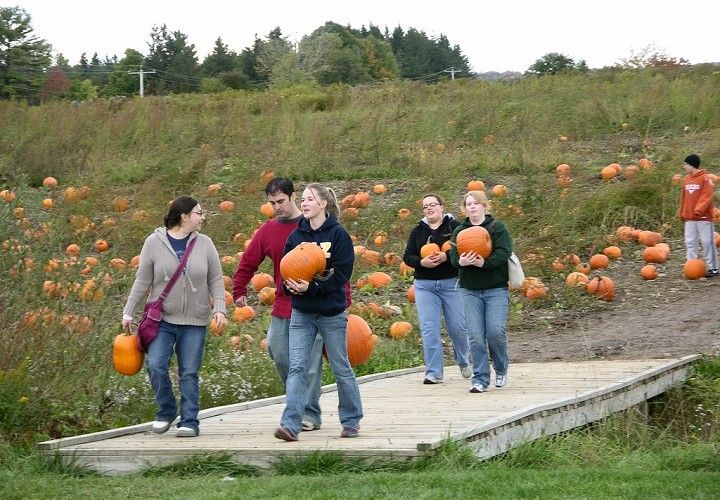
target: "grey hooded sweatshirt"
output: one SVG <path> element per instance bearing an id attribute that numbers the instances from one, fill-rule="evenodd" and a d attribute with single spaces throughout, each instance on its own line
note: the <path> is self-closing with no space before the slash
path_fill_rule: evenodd
<path id="1" fill-rule="evenodd" d="M 198 239 L 187 262 L 186 268 L 174 285 L 163 305 L 163 320 L 173 324 L 186 325 L 206 326 L 210 319 L 210 298 L 213 298 L 213 312 L 226 313 L 223 274 L 218 253 L 211 239 L 204 234 L 193 232 L 187 242 Z M 157 300 L 177 268 L 179 260 L 168 239 L 166 227 L 159 227 L 146 239 L 140 253 L 140 262 L 133 285 L 123 310 L 123 315 L 133 317 L 137 304 Z"/>

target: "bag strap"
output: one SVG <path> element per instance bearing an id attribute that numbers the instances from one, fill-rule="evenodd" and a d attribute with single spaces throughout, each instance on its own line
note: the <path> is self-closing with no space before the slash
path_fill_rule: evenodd
<path id="1" fill-rule="evenodd" d="M 164 289 L 160 296 L 158 300 L 163 301 L 166 299 L 179 277 L 182 271 L 186 264 L 190 254 L 195 244 L 197 237 L 189 242 L 183 255 L 179 263 L 177 268 Z"/>
<path id="2" fill-rule="evenodd" d="M 496 219 L 493 219 L 488 225 L 486 229 L 490 233 L 493 228 L 494 224 L 495 226 Z"/>

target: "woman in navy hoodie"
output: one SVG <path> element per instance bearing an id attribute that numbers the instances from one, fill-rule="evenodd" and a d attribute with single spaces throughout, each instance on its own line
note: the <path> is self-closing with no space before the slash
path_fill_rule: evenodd
<path id="1" fill-rule="evenodd" d="M 286 407 L 274 436 L 285 441 L 297 441 L 302 427 L 303 410 L 307 385 L 306 381 L 312 345 L 317 334 L 322 336 L 330 366 L 336 378 L 339 401 L 338 411 L 342 428 L 341 437 L 351 438 L 358 435 L 359 423 L 363 415 L 359 388 L 347 354 L 346 336 L 347 314 L 347 301 L 345 287 L 351 277 L 354 261 L 354 251 L 352 241 L 346 230 L 338 222 L 339 209 L 334 190 L 313 182 L 304 189 L 301 201 L 303 215 L 294 231 L 289 236 L 284 249 L 284 255 L 302 242 L 314 242 L 324 250 L 326 255 L 326 272 L 309 282 L 304 280 L 286 280 L 283 285 L 292 297 L 292 310 L 289 335 L 290 365 L 286 386 Z"/>

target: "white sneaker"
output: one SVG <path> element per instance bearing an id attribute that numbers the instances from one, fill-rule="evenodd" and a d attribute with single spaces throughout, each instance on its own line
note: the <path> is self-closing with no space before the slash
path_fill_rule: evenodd
<path id="1" fill-rule="evenodd" d="M 303 420 L 302 423 L 302 430 L 305 431 L 310 431 L 319 430 L 321 426 L 320 425 L 308 420 Z"/>
<path id="2" fill-rule="evenodd" d="M 468 379 L 472 376 L 472 367 L 469 365 L 467 365 L 463 367 L 460 367 L 460 371 L 463 378 Z"/>
<path id="3" fill-rule="evenodd" d="M 495 386 L 498 387 L 502 387 L 506 385 L 508 380 L 508 378 L 507 374 L 503 375 L 496 374 L 495 382 Z"/>
<path id="4" fill-rule="evenodd" d="M 188 427 L 179 427 L 176 433 L 176 437 L 196 437 L 199 433 L 196 429 Z"/>
<path id="5" fill-rule="evenodd" d="M 166 432 L 167 432 L 170 427 L 172 422 L 168 421 L 157 421 L 157 420 L 152 422 L 152 431 L 157 434 L 162 434 Z"/>
<path id="6" fill-rule="evenodd" d="M 431 375 L 427 375 L 423 381 L 423 384 L 429 385 L 440 384 L 444 381 L 440 378 L 437 378 Z"/>
<path id="7" fill-rule="evenodd" d="M 473 385 L 469 392 L 474 393 L 482 393 L 487 391 L 487 387 L 485 385 L 481 384 L 477 383 L 479 384 L 473 384 Z"/>

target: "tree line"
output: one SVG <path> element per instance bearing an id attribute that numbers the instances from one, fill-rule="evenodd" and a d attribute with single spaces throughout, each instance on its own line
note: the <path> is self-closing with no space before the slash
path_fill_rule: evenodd
<path id="1" fill-rule="evenodd" d="M 430 39 L 423 31 L 412 28 L 405 30 L 399 26 L 390 32 L 371 25 L 358 30 L 329 21 L 294 45 L 277 27 L 264 38 L 256 38 L 252 46 L 236 53 L 218 37 L 211 53 L 201 61 L 187 35 L 164 25 L 152 27 L 146 55 L 133 48 L 126 49 L 122 57 L 112 56 L 101 59 L 96 52 L 88 59 L 87 53 L 83 53 L 78 63 L 73 65 L 59 53 L 53 62 L 51 44 L 34 35 L 30 15 L 20 7 L 0 8 L 0 99 L 24 99 L 32 103 L 55 98 L 78 100 L 121 95 L 137 95 L 139 90 L 138 70 L 155 71 L 145 75 L 144 93 L 157 95 L 188 92 L 217 92 L 227 89 L 244 89 L 340 83 L 361 84 L 385 79 L 406 78 L 436 81 L 449 76 L 443 71 L 451 67 L 465 77 L 471 73 L 468 61 L 457 44 L 452 46 L 445 35 Z"/>

